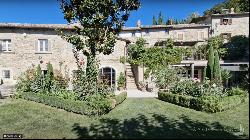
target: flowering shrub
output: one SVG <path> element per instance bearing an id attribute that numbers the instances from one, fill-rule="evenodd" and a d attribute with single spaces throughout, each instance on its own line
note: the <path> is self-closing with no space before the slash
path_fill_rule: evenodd
<path id="1" fill-rule="evenodd" d="M 17 91 L 26 92 L 54 92 L 61 89 L 65 89 L 69 86 L 68 85 L 69 78 L 64 77 L 62 73 L 61 72 L 57 70 L 53 70 L 52 64 L 48 63 L 47 68 L 47 72 L 46 74 L 42 74 L 42 71 L 40 65 L 37 66 L 36 69 L 29 69 L 26 71 L 19 77 L 17 87 Z"/>
<path id="2" fill-rule="evenodd" d="M 173 86 L 170 88 L 170 92 L 174 94 L 189 95 L 194 97 L 209 96 L 215 96 L 217 95 L 222 97 L 223 96 L 227 95 L 227 92 L 223 92 L 223 87 L 214 83 L 212 84 L 210 80 L 206 79 L 205 79 L 203 83 L 200 83 L 196 80 L 191 79 L 187 78 L 181 80 Z"/>

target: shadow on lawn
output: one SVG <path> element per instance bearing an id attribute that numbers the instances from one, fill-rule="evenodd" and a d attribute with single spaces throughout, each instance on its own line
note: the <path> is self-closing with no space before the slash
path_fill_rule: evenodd
<path id="1" fill-rule="evenodd" d="M 83 139 L 84 138 L 224 138 L 222 139 L 231 138 L 242 138 L 231 134 L 238 130 L 228 127 L 223 127 L 219 122 L 213 123 L 193 121 L 186 116 L 181 116 L 178 121 L 168 119 L 166 116 L 154 114 L 149 118 L 144 115 L 139 115 L 138 117 L 124 120 L 123 121 L 116 119 L 109 119 L 107 118 L 101 119 L 99 124 L 92 124 L 88 127 L 82 127 L 78 124 L 74 124 L 72 131 L 76 132 L 79 138 Z"/>

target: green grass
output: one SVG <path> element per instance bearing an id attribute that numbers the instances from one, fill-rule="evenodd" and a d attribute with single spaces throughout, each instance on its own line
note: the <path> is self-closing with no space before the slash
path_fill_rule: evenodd
<path id="1" fill-rule="evenodd" d="M 10 99 L 10 100 L 0 104 L 0 139 L 2 138 L 2 134 L 9 133 L 19 133 L 23 134 L 25 138 L 243 138 L 249 138 L 249 101 L 233 109 L 222 112 L 211 114 L 200 112 L 161 101 L 157 99 L 147 98 L 149 99 L 128 99 L 114 109 L 109 113 L 101 117 L 92 118 L 68 112 L 41 104 L 21 99 Z M 236 136 L 233 131 L 240 128 L 240 124 L 244 130 L 244 136 Z"/>

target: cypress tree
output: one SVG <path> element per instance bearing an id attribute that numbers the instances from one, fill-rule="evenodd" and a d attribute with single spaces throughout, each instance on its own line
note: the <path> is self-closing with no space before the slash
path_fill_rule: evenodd
<path id="1" fill-rule="evenodd" d="M 163 21 L 163 17 L 161 11 L 159 14 L 158 21 L 158 25 L 163 25 L 164 24 Z"/>
<path id="2" fill-rule="evenodd" d="M 206 77 L 210 79 L 211 81 L 213 78 L 213 74 L 214 70 L 213 72 L 214 64 L 214 50 L 212 45 L 210 45 L 209 48 L 209 52 L 208 56 L 209 54 L 208 59 L 206 73 Z"/>
<path id="3" fill-rule="evenodd" d="M 43 87 L 43 82 L 42 71 L 40 65 L 40 64 L 36 67 L 35 76 L 34 82 L 31 82 L 31 88 L 33 92 L 39 92 Z"/>
<path id="4" fill-rule="evenodd" d="M 157 22 L 155 16 L 153 16 L 153 25 L 157 25 Z"/>
<path id="5" fill-rule="evenodd" d="M 213 78 L 215 83 L 220 84 L 222 83 L 221 77 L 221 73 L 219 59 L 218 51 L 216 50 L 215 49 L 214 56 L 214 63 L 213 74 L 214 74 Z"/>

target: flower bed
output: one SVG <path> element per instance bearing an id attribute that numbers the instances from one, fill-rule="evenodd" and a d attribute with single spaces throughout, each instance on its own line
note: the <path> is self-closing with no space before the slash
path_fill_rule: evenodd
<path id="1" fill-rule="evenodd" d="M 26 92 L 21 92 L 23 93 L 19 93 L 19 97 L 28 100 L 33 101 L 54 107 L 66 110 L 67 111 L 85 115 L 89 116 L 98 115 L 102 115 L 107 113 L 111 110 L 116 106 L 121 103 L 126 99 L 127 95 L 126 91 L 114 97 L 115 102 L 115 106 L 113 108 L 112 105 L 112 99 L 107 99 L 104 101 L 108 103 L 108 107 L 97 106 L 97 108 L 89 105 L 90 104 L 86 101 L 75 100 L 69 99 L 64 99 L 57 97 L 59 96 L 52 95 L 48 95 L 40 93 Z"/>
<path id="2" fill-rule="evenodd" d="M 217 112 L 223 111 L 234 107 L 246 101 L 247 99 L 247 94 L 242 94 L 238 95 L 228 96 L 221 98 L 220 98 L 216 96 L 211 96 L 195 97 L 186 95 L 182 95 L 174 94 L 170 92 L 159 91 L 158 94 L 158 99 L 172 103 L 178 105 L 189 108 L 194 109 L 198 111 L 203 111 L 212 113 Z"/>

